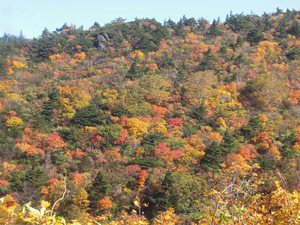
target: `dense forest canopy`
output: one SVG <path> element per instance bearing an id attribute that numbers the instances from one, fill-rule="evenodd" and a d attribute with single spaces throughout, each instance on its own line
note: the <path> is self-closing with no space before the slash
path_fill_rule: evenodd
<path id="1" fill-rule="evenodd" d="M 169 19 L 162 24 L 153 19 L 137 19 L 128 23 L 122 17 L 102 26 L 96 22 L 88 30 L 65 24 L 51 33 L 46 27 L 39 38 L 29 39 L 6 34 L 0 38 L 0 186 L 1 224 L 195 224 L 295 224 L 300 222 L 300 35 L 300 11 L 277 9 L 275 13 L 259 15 L 228 14 L 224 23 L 217 18 L 210 23 L 204 18 L 182 18 L 178 23 Z"/>

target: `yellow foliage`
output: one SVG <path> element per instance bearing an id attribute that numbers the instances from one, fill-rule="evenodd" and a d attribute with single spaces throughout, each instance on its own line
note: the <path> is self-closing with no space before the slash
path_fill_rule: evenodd
<path id="1" fill-rule="evenodd" d="M 87 211 L 88 207 L 90 201 L 88 199 L 88 194 L 84 188 L 82 187 L 78 190 L 77 194 L 72 197 L 72 202 L 80 208 Z"/>
<path id="2" fill-rule="evenodd" d="M 126 128 L 128 132 L 129 135 L 135 138 L 141 138 L 147 131 L 147 130 L 150 126 L 150 124 L 142 121 L 136 118 L 131 118 L 127 120 L 126 124 Z"/>
<path id="3" fill-rule="evenodd" d="M 180 159 L 179 158 L 179 163 L 184 164 L 196 164 L 197 162 L 197 160 L 201 160 L 205 155 L 205 152 L 202 150 L 201 149 L 199 150 L 193 147 L 189 144 L 188 144 L 184 146 L 184 152 Z"/>
<path id="4" fill-rule="evenodd" d="M 52 62 L 56 60 L 61 58 L 61 55 L 59 54 L 53 54 L 55 55 L 50 55 L 49 57 Z"/>
<path id="5" fill-rule="evenodd" d="M 168 131 L 166 126 L 167 124 L 165 120 L 161 120 L 161 122 L 160 122 L 153 128 L 152 128 L 150 132 L 156 133 L 160 133 L 164 134 L 168 132 L 166 131 Z"/>
<path id="6" fill-rule="evenodd" d="M 5 122 L 6 127 L 10 128 L 16 126 L 16 127 L 22 125 L 23 125 L 23 120 L 20 118 L 16 116 L 12 117 L 11 117 L 7 119 L 6 124 Z"/>
<path id="7" fill-rule="evenodd" d="M 153 223 L 155 225 L 174 225 L 183 223 L 183 219 L 178 216 L 174 213 L 174 209 L 173 208 L 169 208 L 168 210 L 164 212 L 160 212 L 160 213 L 155 219 Z"/>
<path id="8" fill-rule="evenodd" d="M 86 58 L 86 54 L 83 52 L 75 54 L 75 58 L 79 60 L 82 60 Z"/>
<path id="9" fill-rule="evenodd" d="M 139 50 L 137 50 L 133 52 L 136 53 L 138 56 L 140 60 L 144 60 L 144 53 Z"/>
<path id="10" fill-rule="evenodd" d="M 275 159 L 277 162 L 282 158 L 282 157 L 277 147 L 275 146 L 277 145 L 272 145 L 270 149 L 269 150 L 269 151 Z"/>

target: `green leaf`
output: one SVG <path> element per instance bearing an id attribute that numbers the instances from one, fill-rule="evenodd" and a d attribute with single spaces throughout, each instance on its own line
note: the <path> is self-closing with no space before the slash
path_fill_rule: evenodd
<path id="1" fill-rule="evenodd" d="M 28 207 L 31 203 L 31 201 L 29 202 L 24 204 L 21 208 L 19 212 L 22 213 L 20 212 L 24 213 L 24 211 L 26 208 L 27 205 Z"/>
<path id="2" fill-rule="evenodd" d="M 201 219 L 208 217 L 212 216 L 211 215 L 210 213 L 205 213 L 207 214 L 202 215 Z"/>
<path id="3" fill-rule="evenodd" d="M 220 216 L 220 218 L 223 222 L 228 223 L 230 222 L 230 219 L 225 216 L 225 215 L 221 213 Z"/>

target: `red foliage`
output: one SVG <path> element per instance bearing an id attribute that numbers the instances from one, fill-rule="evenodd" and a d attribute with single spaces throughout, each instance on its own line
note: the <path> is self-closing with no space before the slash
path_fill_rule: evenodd
<path id="1" fill-rule="evenodd" d="M 0 186 L 4 186 L 8 185 L 8 182 L 5 180 L 1 181 L 0 182 Z"/>
<path id="2" fill-rule="evenodd" d="M 170 156 L 174 159 L 172 160 L 177 160 L 183 155 L 183 151 L 177 150 L 172 150 L 170 154 Z"/>
<path id="3" fill-rule="evenodd" d="M 125 143 L 129 141 L 129 137 L 127 135 L 127 130 L 125 129 L 123 129 L 121 133 L 122 135 L 120 139 L 114 142 L 114 144 L 120 144 Z"/>
<path id="4" fill-rule="evenodd" d="M 130 165 L 128 166 L 127 166 L 125 171 L 129 176 L 136 177 L 140 174 L 141 170 L 141 167 L 137 165 Z"/>
<path id="5" fill-rule="evenodd" d="M 255 157 L 259 155 L 256 150 L 253 146 L 254 145 L 248 145 L 248 147 L 243 147 L 238 151 L 238 155 L 239 154 L 243 156 L 245 160 L 251 160 L 255 158 Z"/>
<path id="6" fill-rule="evenodd" d="M 166 122 L 170 125 L 173 125 L 178 126 L 182 125 L 183 122 L 179 119 L 177 118 L 172 118 L 170 119 Z"/>
<path id="7" fill-rule="evenodd" d="M 99 145 L 101 141 L 105 140 L 106 139 L 102 137 L 97 133 L 93 133 L 93 136 L 91 140 L 92 143 L 97 146 Z"/>
<path id="8" fill-rule="evenodd" d="M 84 178 L 85 180 L 87 176 L 83 173 L 79 173 L 78 171 L 75 172 L 70 174 L 71 179 L 78 182 L 80 184 L 82 184 L 84 180 Z"/>
<path id="9" fill-rule="evenodd" d="M 59 181 L 56 177 L 55 179 L 52 179 L 47 182 L 51 185 L 52 185 Z"/>
<path id="10" fill-rule="evenodd" d="M 170 112 L 167 108 L 163 107 L 160 107 L 155 105 L 151 105 L 151 107 L 156 114 L 156 116 L 161 117 L 159 118 L 164 118 L 167 113 L 171 113 Z"/>
<path id="11" fill-rule="evenodd" d="M 44 139 L 42 147 L 43 148 L 46 150 L 53 150 L 61 148 L 68 146 L 67 145 L 62 139 L 59 135 L 59 133 L 58 132 L 55 132 L 48 134 Z"/>
<path id="12" fill-rule="evenodd" d="M 164 157 L 166 156 L 170 153 L 170 149 L 171 148 L 167 147 L 166 143 L 162 143 L 158 144 L 154 149 L 155 151 L 155 155 L 158 157 Z"/>
<path id="13" fill-rule="evenodd" d="M 146 170 L 142 170 L 140 174 L 139 175 L 139 179 L 138 183 L 140 184 L 139 190 L 140 190 L 144 187 L 145 183 L 146 180 L 149 174 L 148 174 Z"/>

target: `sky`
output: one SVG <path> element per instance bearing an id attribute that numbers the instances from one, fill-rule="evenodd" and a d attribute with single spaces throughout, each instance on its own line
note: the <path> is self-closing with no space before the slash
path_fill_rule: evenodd
<path id="1" fill-rule="evenodd" d="M 269 13 L 275 12 L 277 7 L 281 9 L 285 12 L 287 8 L 296 10 L 300 10 L 300 0 L 254 0 L 250 1 L 236 0 L 204 0 L 150 0 L 146 1 L 136 0 L 125 0 L 127 1 L 115 0 L 106 1 L 100 0 L 0 0 L 0 37 L 6 33 L 12 35 L 19 35 L 21 30 L 25 38 L 38 38 L 41 34 L 45 27 L 51 32 L 61 27 L 66 23 L 69 25 L 73 24 L 77 27 L 83 26 L 85 30 L 89 29 L 96 21 L 102 26 L 117 18 L 121 17 L 127 19 L 126 22 L 132 21 L 136 18 L 142 19 L 143 18 L 155 19 L 162 23 L 170 18 L 177 23 L 184 15 L 188 18 L 194 17 L 196 19 L 203 17 L 211 22 L 219 17 L 222 23 L 225 19 L 227 14 L 231 11 L 235 14 L 241 14 L 239 13 L 249 14 L 253 13 L 261 16 L 264 12 Z"/>

